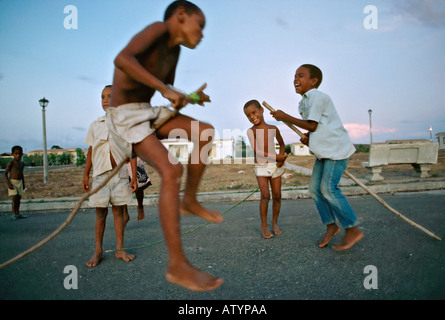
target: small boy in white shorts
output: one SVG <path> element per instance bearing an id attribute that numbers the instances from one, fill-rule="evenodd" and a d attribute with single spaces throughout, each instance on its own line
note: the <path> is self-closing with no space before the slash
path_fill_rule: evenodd
<path id="1" fill-rule="evenodd" d="M 97 208 L 107 208 L 110 203 L 114 206 L 123 206 L 127 205 L 131 196 L 131 192 L 129 188 L 128 182 L 128 178 L 122 178 L 119 173 L 112 177 L 110 181 L 101 189 L 96 193 L 90 196 L 89 201 L 89 206 Z M 109 175 L 109 171 L 108 171 L 97 176 L 93 177 L 92 189 L 93 189 L 100 185 Z"/>
<path id="2" fill-rule="evenodd" d="M 255 164 L 254 167 L 254 171 L 256 176 L 259 177 L 269 177 L 272 179 L 282 176 L 284 173 L 284 168 L 282 167 L 278 167 L 276 163 L 266 163 L 262 164 Z"/>
<path id="3" fill-rule="evenodd" d="M 124 208 L 131 199 L 131 192 L 138 188 L 134 178 L 132 179 L 129 187 L 127 170 L 124 165 L 117 174 L 101 189 L 96 193 L 90 196 L 89 205 L 96 208 L 95 241 L 95 252 L 93 256 L 86 264 L 89 267 L 96 267 L 103 258 L 103 251 L 102 244 L 108 210 L 108 205 L 112 203 L 112 208 L 117 245 L 116 257 L 126 261 L 130 261 L 134 259 L 134 255 L 126 253 L 123 249 L 124 229 Z M 112 169 L 117 166 L 110 147 L 109 138 L 109 131 L 105 120 L 105 116 L 100 117 L 90 125 L 85 142 L 89 146 L 84 174 L 83 187 L 84 191 L 89 192 L 89 175 L 92 167 L 93 169 L 93 179 L 92 188 L 99 186 L 108 176 Z M 102 106 L 105 111 L 108 108 L 111 95 L 111 86 L 106 86 L 102 92 Z"/>
<path id="4" fill-rule="evenodd" d="M 260 206 L 261 230 L 263 238 L 269 239 L 276 235 L 282 234 L 282 230 L 279 227 L 277 222 L 281 207 L 281 176 L 284 172 L 283 164 L 286 159 L 284 141 L 280 133 L 279 129 L 275 126 L 267 124 L 264 120 L 263 114 L 264 110 L 257 100 L 250 100 L 244 106 L 244 112 L 246 116 L 253 125 L 247 132 L 249 140 L 255 155 L 255 162 L 254 169 L 258 184 L 261 193 Z M 272 223 L 273 233 L 270 232 L 267 222 L 267 214 L 269 201 L 271 197 L 269 189 L 269 183 L 271 188 L 273 201 L 272 208 Z M 276 154 L 275 147 L 275 138 L 280 147 L 279 154 Z"/>

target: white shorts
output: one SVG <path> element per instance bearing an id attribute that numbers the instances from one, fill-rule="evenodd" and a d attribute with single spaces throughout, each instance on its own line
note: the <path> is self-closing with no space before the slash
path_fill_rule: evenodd
<path id="1" fill-rule="evenodd" d="M 132 197 L 130 186 L 129 188 L 128 178 L 120 178 L 118 174 L 115 174 L 111 179 L 105 186 L 96 193 L 90 196 L 89 201 L 89 206 L 92 207 L 106 208 L 110 204 L 117 206 L 127 205 L 131 201 Z M 111 171 L 109 171 L 93 178 L 92 189 L 93 189 L 100 185 L 108 176 Z"/>
<path id="2" fill-rule="evenodd" d="M 140 142 L 155 132 L 155 125 L 158 120 L 167 116 L 173 112 L 169 109 L 165 107 L 153 107 L 148 103 L 130 103 L 116 107 L 110 107 L 106 109 L 106 121 L 111 136 L 110 139 L 110 145 L 111 151 L 118 164 L 127 156 L 133 158 L 132 145 Z"/>
<path id="3" fill-rule="evenodd" d="M 8 187 L 8 195 L 11 196 L 15 196 L 17 195 L 22 196 L 23 194 L 23 180 L 9 179 L 10 183 L 12 184 L 14 188 L 13 189 L 9 189 Z"/>
<path id="4" fill-rule="evenodd" d="M 278 168 L 276 163 L 266 163 L 264 164 L 255 164 L 254 167 L 255 175 L 258 177 L 267 177 L 276 178 L 281 176 L 284 172 L 284 168 L 280 167 Z"/>

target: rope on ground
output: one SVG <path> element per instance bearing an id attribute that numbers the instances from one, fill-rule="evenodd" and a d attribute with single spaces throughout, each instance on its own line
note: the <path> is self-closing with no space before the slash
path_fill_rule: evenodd
<path id="1" fill-rule="evenodd" d="M 417 228 L 425 233 L 430 236 L 440 241 L 442 240 L 442 239 L 427 229 L 411 220 L 403 215 L 399 212 L 393 208 L 381 198 L 376 195 L 372 190 L 367 187 L 354 176 L 347 170 L 343 172 L 352 180 L 361 187 L 372 196 L 386 208 L 391 212 L 409 224 Z"/>
<path id="2" fill-rule="evenodd" d="M 119 251 L 124 251 L 137 249 L 150 247 L 156 245 L 165 241 L 166 240 L 162 239 L 152 243 L 144 245 L 126 248 L 120 249 L 112 249 L 104 251 L 105 253 L 109 253 Z M 221 214 L 224 216 L 227 213 L 232 210 L 236 207 L 248 200 L 251 196 L 257 192 L 260 188 L 259 187 L 253 191 L 246 197 L 242 200 L 231 207 Z M 198 230 L 212 223 L 208 222 L 201 225 L 200 225 L 193 229 L 184 232 L 180 235 L 184 235 L 189 234 Z"/>
<path id="3" fill-rule="evenodd" d="M 118 166 L 113 169 L 105 180 L 98 186 L 85 195 L 78 201 L 76 206 L 65 221 L 51 234 L 46 238 L 41 241 L 32 247 L 13 258 L 5 262 L 0 265 L 0 269 L 1 269 L 8 265 L 17 261 L 25 256 L 41 247 L 50 241 L 69 225 L 81 207 L 82 203 L 90 196 L 96 193 L 105 186 L 112 177 L 117 174 L 124 164 L 130 160 L 127 156 L 126 158 L 121 161 Z"/>

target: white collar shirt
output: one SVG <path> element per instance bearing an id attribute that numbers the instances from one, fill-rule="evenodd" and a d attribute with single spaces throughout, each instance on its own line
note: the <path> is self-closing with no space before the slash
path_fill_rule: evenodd
<path id="1" fill-rule="evenodd" d="M 112 170 L 111 158 L 110 157 L 111 154 L 109 141 L 110 137 L 109 131 L 106 123 L 105 116 L 101 116 L 90 125 L 85 141 L 86 144 L 92 147 L 92 153 L 91 157 L 93 170 L 93 177 L 97 176 L 106 172 Z M 124 165 L 119 172 L 119 177 L 124 178 L 128 177 L 128 174 Z"/>
<path id="2" fill-rule="evenodd" d="M 344 127 L 340 118 L 330 97 L 326 94 L 316 89 L 311 89 L 303 95 L 299 105 L 299 111 L 303 119 L 318 122 L 317 129 L 309 134 L 309 150 L 319 159 L 343 160 L 350 157 L 355 152 L 355 148 L 350 139 L 348 133 Z"/>

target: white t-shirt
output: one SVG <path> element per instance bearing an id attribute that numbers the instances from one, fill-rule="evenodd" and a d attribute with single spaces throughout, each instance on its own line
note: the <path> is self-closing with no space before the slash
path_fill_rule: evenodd
<path id="1" fill-rule="evenodd" d="M 312 89 L 304 94 L 299 106 L 299 111 L 304 120 L 311 120 L 318 123 L 317 129 L 313 132 L 309 133 L 309 150 L 319 159 L 343 160 L 350 157 L 355 152 L 355 148 L 350 139 L 348 133 L 344 127 L 336 111 L 334 104 L 329 96 L 316 89 Z"/>
<path id="2" fill-rule="evenodd" d="M 90 125 L 85 141 L 86 145 L 92 146 L 92 154 L 91 158 L 92 162 L 93 172 L 92 176 L 94 177 L 106 172 L 112 170 L 112 166 L 110 158 L 110 154 L 109 133 L 108 128 L 105 121 L 105 116 L 101 116 Z M 119 177 L 123 178 L 127 178 L 128 174 L 123 166 L 119 172 Z"/>

